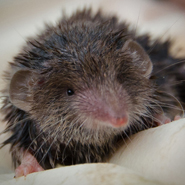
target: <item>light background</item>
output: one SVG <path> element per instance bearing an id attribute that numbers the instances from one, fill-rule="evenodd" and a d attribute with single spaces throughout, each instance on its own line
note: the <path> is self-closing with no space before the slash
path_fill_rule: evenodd
<path id="1" fill-rule="evenodd" d="M 95 12 L 100 8 L 107 14 L 116 14 L 120 20 L 125 20 L 133 24 L 134 27 L 137 28 L 138 33 L 142 33 L 149 32 L 153 38 L 158 37 L 162 39 L 170 38 L 174 40 L 173 55 L 185 55 L 185 9 L 183 6 L 179 6 L 168 1 L 142 0 L 77 0 L 30 0 L 0 0 L 0 75 L 2 75 L 2 71 L 7 67 L 7 63 L 12 60 L 16 53 L 20 51 L 23 44 L 28 36 L 34 36 L 38 31 L 43 29 L 44 22 L 51 22 L 54 24 L 56 20 L 58 20 L 65 9 L 66 14 L 70 14 L 78 8 L 82 9 L 84 7 L 92 7 Z M 1 155 L 5 157 L 0 162 L 0 174 L 2 169 L 8 172 L 11 165 L 10 157 L 7 151 L 7 146 L 2 150 L 0 150 Z M 2 86 L 3 82 L 2 78 L 0 78 L 0 87 Z M 0 141 L 2 141 L 4 137 L 0 136 Z M 4 126 L 2 123 L 0 127 Z M 183 48 L 180 51 L 179 48 Z"/>

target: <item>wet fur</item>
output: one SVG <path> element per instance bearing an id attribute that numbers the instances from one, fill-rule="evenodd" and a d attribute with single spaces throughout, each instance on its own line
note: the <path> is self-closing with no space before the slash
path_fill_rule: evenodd
<path id="1" fill-rule="evenodd" d="M 2 145 L 11 144 L 11 151 L 15 167 L 20 164 L 24 151 L 28 151 L 36 157 L 41 166 L 45 169 L 55 167 L 57 163 L 68 165 L 80 163 L 105 161 L 108 156 L 113 153 L 118 145 L 119 141 L 131 134 L 150 127 L 156 126 L 155 116 L 164 110 L 169 116 L 173 117 L 176 113 L 173 109 L 165 108 L 166 102 L 169 104 L 178 108 L 177 113 L 182 113 L 181 108 L 173 97 L 167 96 L 165 92 L 169 93 L 178 98 L 184 98 L 181 92 L 184 88 L 182 84 L 175 88 L 168 85 L 170 81 L 175 82 L 184 79 L 183 74 L 179 77 L 175 76 L 182 64 L 176 66 L 176 71 L 172 71 L 170 68 L 165 71 L 157 72 L 172 63 L 179 62 L 181 59 L 174 59 L 169 52 L 170 42 L 161 43 L 158 40 L 157 45 L 151 43 L 150 37 L 146 35 L 142 36 L 135 36 L 126 23 L 118 23 L 117 18 L 104 16 L 99 12 L 94 16 L 89 9 L 84 11 L 78 12 L 69 18 L 64 18 L 59 22 L 57 26 L 47 26 L 45 31 L 39 35 L 34 39 L 29 39 L 27 44 L 10 65 L 12 69 L 7 74 L 7 85 L 11 79 L 13 73 L 20 69 L 28 69 L 38 74 L 38 79 L 31 92 L 34 97 L 31 111 L 28 113 L 15 107 L 10 101 L 8 94 L 4 100 L 4 105 L 1 111 L 5 114 L 5 121 L 7 121 L 7 128 L 4 132 L 12 132 L 11 137 L 4 142 Z M 91 111 L 88 105 L 84 103 L 83 98 L 84 96 L 92 98 L 94 102 L 100 95 L 108 99 L 112 98 L 116 101 L 123 101 L 128 107 L 129 112 L 130 124 L 127 129 L 119 129 L 99 127 L 95 130 L 84 127 L 85 122 L 94 122 L 89 117 L 86 121 L 87 115 L 80 110 L 87 109 L 87 111 Z M 154 66 L 153 75 L 148 79 L 140 75 L 139 67 L 136 60 L 134 64 L 132 58 L 127 51 L 120 51 L 124 44 L 130 37 L 140 43 L 149 54 Z M 75 98 L 66 97 L 65 93 L 67 88 L 73 88 L 80 95 Z M 8 92 L 8 86 L 3 92 Z"/>

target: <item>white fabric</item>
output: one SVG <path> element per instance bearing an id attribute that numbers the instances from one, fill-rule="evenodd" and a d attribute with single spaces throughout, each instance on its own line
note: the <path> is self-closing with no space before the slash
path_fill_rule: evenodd
<path id="1" fill-rule="evenodd" d="M 185 181 L 185 149 L 184 145 L 185 137 L 185 118 L 165 125 L 143 131 L 135 135 L 122 146 L 109 161 L 109 163 L 89 164 L 78 165 L 58 168 L 28 175 L 27 177 L 21 177 L 13 180 L 14 173 L 11 168 L 10 159 L 8 152 L 8 147 L 4 149 L 0 150 L 0 157 L 1 161 L 0 168 L 0 184 L 7 184 L 11 185 L 18 184 L 33 184 L 37 185 L 42 184 L 50 184 L 54 185 L 63 184 L 65 185 L 70 184 L 90 185 L 99 184 L 108 184 L 112 185 L 117 184 L 164 184 L 168 185 L 172 184 L 183 185 Z"/>
<path id="2" fill-rule="evenodd" d="M 53 184 L 51 185 L 64 184 L 68 185 L 75 184 L 84 184 L 88 185 L 95 184 L 136 184 L 156 184 L 159 182 L 168 185 L 172 184 L 183 185 L 185 181 L 185 147 L 184 143 L 185 139 L 185 119 L 139 133 L 132 137 L 132 140 L 124 146 L 110 159 L 110 162 L 118 165 L 106 164 L 89 164 L 64 167 L 37 173 L 31 174 L 26 177 L 22 177 L 18 179 L 13 179 L 14 173 L 11 167 L 11 159 L 8 151 L 8 147 L 3 148 L 0 152 L 0 185 L 8 184 L 10 185 L 23 184 L 33 184 L 37 185 L 44 184 Z M 20 51 L 20 47 L 25 43 L 26 37 L 35 35 L 43 26 L 43 22 L 54 22 L 61 16 L 61 9 L 65 9 L 68 14 L 80 7 L 87 6 L 92 6 L 95 11 L 100 8 L 109 14 L 111 12 L 117 15 L 121 19 L 133 23 L 138 32 L 149 32 L 153 36 L 159 36 L 163 39 L 170 36 L 176 41 L 173 51 L 177 57 L 177 52 L 184 56 L 184 50 L 178 50 L 179 46 L 184 48 L 185 38 L 185 21 L 184 10 L 177 7 L 165 1 L 131 0 L 116 0 L 112 1 L 102 0 L 70 0 L 66 1 L 62 0 L 34 0 L 30 1 L 20 0 L 8 0 L 0 2 L 0 75 L 5 68 L 8 61 L 12 61 L 12 57 Z M 0 141 L 3 141 L 5 136 L 0 136 Z M 0 129 L 3 129 L 4 124 L 0 123 Z M 1 89 L 3 81 L 1 77 L 0 81 Z"/>

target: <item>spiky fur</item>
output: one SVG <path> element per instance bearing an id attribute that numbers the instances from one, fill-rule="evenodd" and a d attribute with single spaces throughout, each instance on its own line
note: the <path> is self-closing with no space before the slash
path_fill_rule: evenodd
<path id="1" fill-rule="evenodd" d="M 45 168 L 49 168 L 54 167 L 58 163 L 67 165 L 72 164 L 90 162 L 99 162 L 103 161 L 115 150 L 118 145 L 118 141 L 126 137 L 131 134 L 155 125 L 155 115 L 161 112 L 162 107 L 165 111 L 165 106 L 159 103 L 166 97 L 165 92 L 170 92 L 177 98 L 179 93 L 167 85 L 169 81 L 175 82 L 176 78 L 176 73 L 171 75 L 165 82 L 161 81 L 164 72 L 161 73 L 148 79 L 140 75 L 139 68 L 140 62 L 132 58 L 126 50 L 122 51 L 121 49 L 126 41 L 131 38 L 137 41 L 144 47 L 146 51 L 150 51 L 149 55 L 154 65 L 153 75 L 162 67 L 166 65 L 164 61 L 167 60 L 167 64 L 180 61 L 171 57 L 169 53 L 169 43 L 160 43 L 156 46 L 150 43 L 150 38 L 146 35 L 138 37 L 133 34 L 126 23 L 118 23 L 117 17 L 112 17 L 104 16 L 99 12 L 93 16 L 90 10 L 85 10 L 75 14 L 69 18 L 64 18 L 59 22 L 57 26 L 47 26 L 45 31 L 33 39 L 29 39 L 26 45 L 20 53 L 16 56 L 11 64 L 11 69 L 8 73 L 7 87 L 3 92 L 8 92 L 9 84 L 12 76 L 15 71 L 22 69 L 27 69 L 39 74 L 38 84 L 32 89 L 31 93 L 34 98 L 31 111 L 29 113 L 15 107 L 11 102 L 8 94 L 4 101 L 4 105 L 1 111 L 5 114 L 5 121 L 7 121 L 7 128 L 4 132 L 12 132 L 11 137 L 4 142 L 3 145 L 11 143 L 11 150 L 15 166 L 21 163 L 21 158 L 23 154 L 27 150 L 36 157 L 41 166 Z M 130 125 L 126 128 L 118 129 L 101 127 L 97 126 L 96 130 L 86 128 L 84 124 L 90 124 L 94 121 L 85 114 L 92 111 L 90 106 L 85 103 L 84 99 L 91 98 L 94 103 L 99 97 L 103 97 L 107 100 L 112 98 L 115 102 L 120 101 L 128 108 Z M 73 88 L 78 95 L 74 98 L 65 97 L 66 88 Z M 178 104 L 169 96 L 166 101 L 172 101 L 172 105 Z"/>

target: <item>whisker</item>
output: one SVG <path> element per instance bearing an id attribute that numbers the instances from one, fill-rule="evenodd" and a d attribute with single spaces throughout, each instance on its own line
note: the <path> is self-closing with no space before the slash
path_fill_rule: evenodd
<path id="1" fill-rule="evenodd" d="M 180 106 L 184 117 L 184 109 L 180 101 L 173 95 L 164 91 L 158 91 L 164 93 L 172 97 L 172 99 L 173 97 L 175 101 L 176 99 L 176 101 Z"/>
<path id="2" fill-rule="evenodd" d="M 178 64 L 184 63 L 185 62 L 184 58 L 183 60 L 169 65 L 158 71 L 152 74 L 153 75 L 155 75 L 159 73 L 164 70 L 174 66 Z"/>
<path id="3" fill-rule="evenodd" d="M 152 52 L 152 50 L 156 47 L 158 43 L 158 40 L 159 40 L 161 40 L 169 31 L 180 19 L 180 17 L 177 19 L 176 19 L 170 27 L 158 38 L 159 39 L 155 41 L 154 45 L 153 46 L 150 50 L 147 51 L 148 55 Z"/>
<path id="4" fill-rule="evenodd" d="M 137 19 L 135 26 L 136 24 L 134 32 L 134 37 L 136 34 L 138 25 L 141 12 L 141 5 L 140 5 Z"/>
<path id="5" fill-rule="evenodd" d="M 40 161 L 39 161 L 39 165 L 42 162 L 45 157 L 47 155 L 53 144 L 54 144 L 56 138 L 58 137 L 58 134 L 56 134 L 56 136 L 54 138 L 52 142 Z M 57 132 L 56 132 L 57 133 Z"/>
<path id="6" fill-rule="evenodd" d="M 178 80 L 180 81 L 175 81 L 175 83 L 171 83 L 170 82 L 169 87 L 180 84 L 184 82 L 185 82 L 185 80 Z"/>
<path id="7" fill-rule="evenodd" d="M 35 137 L 29 145 L 27 149 L 26 148 L 26 152 L 28 152 L 31 146 L 36 140 L 39 136 L 42 136 L 40 135 L 44 133 L 43 132 L 39 132 L 41 133 L 36 136 L 38 137 Z"/>

